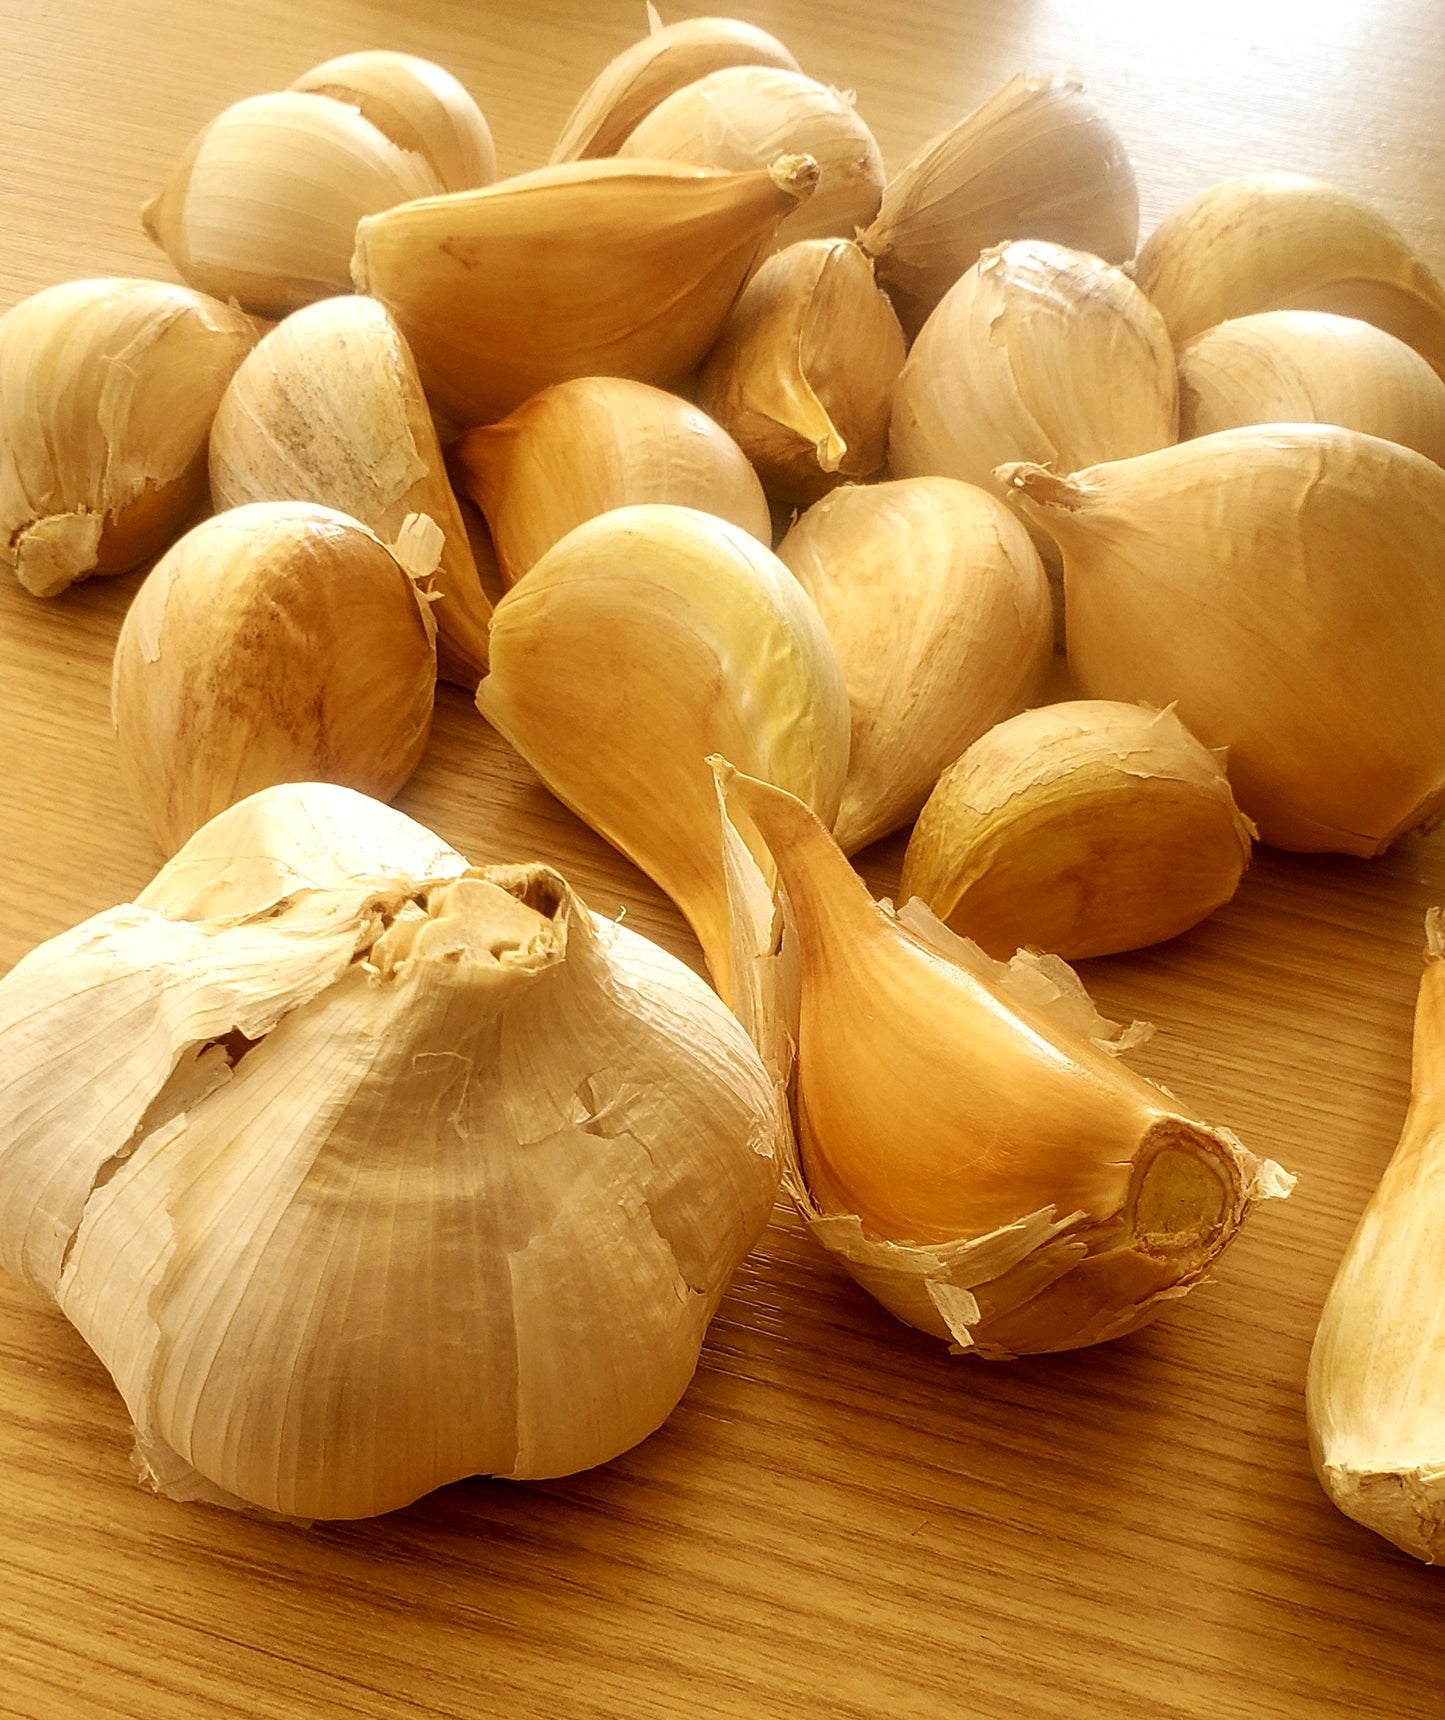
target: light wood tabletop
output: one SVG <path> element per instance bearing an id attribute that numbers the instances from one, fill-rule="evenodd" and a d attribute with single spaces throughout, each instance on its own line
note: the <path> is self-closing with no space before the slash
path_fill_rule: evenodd
<path id="1" fill-rule="evenodd" d="M 692 1386 L 662 1431 L 605 1468 L 545 1485 L 467 1480 L 377 1521 L 304 1529 L 154 1497 L 135 1484 L 126 1414 L 104 1371 L 62 1316 L 10 1280 L 0 1283 L 0 1715 L 138 1720 L 478 1717 L 1151 1717 L 1267 1720 L 1346 1714 L 1425 1720 L 1445 1714 L 1444 1580 L 1337 1514 L 1311 1475 L 1302 1406 L 1305 1359 L 1329 1278 L 1402 1123 L 1425 908 L 1445 898 L 1445 837 L 1409 838 L 1376 863 L 1261 853 L 1233 903 L 1190 935 L 1134 956 L 1082 964 L 1100 1007 L 1157 1024 L 1136 1065 L 1300 1176 L 1295 1196 L 1254 1216 L 1210 1282 L 1135 1338 L 1059 1358 L 998 1366 L 960 1359 L 893 1320 L 822 1255 L 783 1206 L 721 1305 Z M 813 0 L 740 0 L 735 13 L 773 31 L 816 78 L 853 90 L 891 168 L 1019 70 L 1076 69 L 1122 131 L 1140 179 L 1146 233 L 1173 204 L 1216 180 L 1261 169 L 1313 172 L 1371 199 L 1445 270 L 1445 9 L 1438 0 L 1112 0 L 899 0 L 889 8 Z M 223 7 L 182 0 L 0 0 L 0 310 L 43 285 L 85 275 L 173 276 L 136 218 L 194 132 L 232 99 L 285 86 L 313 62 L 363 46 L 406 49 L 448 65 L 488 112 L 504 174 L 540 165 L 588 79 L 646 27 L 641 0 L 316 0 Z M 110 654 L 136 575 L 90 582 L 46 603 L 0 582 L 0 964 L 142 887 L 159 859 L 120 786 L 108 712 Z M 699 964 L 681 919 L 655 888 L 555 803 L 458 691 L 443 688 L 430 751 L 398 804 L 476 861 L 545 858 L 591 902 Z M 896 887 L 900 842 L 861 857 L 878 891 Z"/>

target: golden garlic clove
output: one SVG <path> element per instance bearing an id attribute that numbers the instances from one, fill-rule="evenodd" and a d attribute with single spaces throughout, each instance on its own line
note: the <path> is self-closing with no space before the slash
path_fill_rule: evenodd
<path id="1" fill-rule="evenodd" d="M 987 248 L 1016 239 L 1044 239 L 1121 264 L 1134 255 L 1138 230 L 1138 193 L 1132 169 L 1119 136 L 1073 77 L 1018 75 L 986 103 L 927 146 L 887 185 L 878 217 L 859 240 L 876 262 L 879 276 L 909 334 L 916 333 L 940 299 Z"/>
<path id="2" fill-rule="evenodd" d="M 1445 471 L 1419 454 L 1355 431 L 1317 425 L 1273 425 L 1228 431 L 1062 477 L 1025 464 L 1004 470 L 1026 511 L 1055 534 L 1064 554 L 1070 675 L 1082 696 L 1177 705 L 1179 717 L 1206 746 L 1227 748 L 1234 794 L 1267 843 L 1288 849 L 1374 855 L 1406 832 L 1433 824 L 1445 802 L 1445 708 L 1437 695 L 1445 665 L 1445 589 L 1440 578 L 1440 545 L 1445 539 Z"/>
<path id="3" fill-rule="evenodd" d="M 1136 280 L 1164 316 L 1177 345 L 1226 320 L 1275 309 L 1311 309 L 1360 318 L 1381 327 L 1414 348 L 1445 377 L 1445 289 L 1394 226 L 1363 201 L 1327 183 L 1294 175 L 1274 174 L 1230 181 L 1208 189 L 1166 217 L 1138 254 Z"/>
<path id="4" fill-rule="evenodd" d="M 788 158 L 767 171 L 727 174 L 666 163 L 599 161 L 542 169 L 476 191 L 412 203 L 359 223 L 353 267 L 354 284 L 389 307 L 411 346 L 432 404 L 464 427 L 496 421 L 546 386 L 578 376 L 613 374 L 666 386 L 690 374 L 712 341 L 744 278 L 782 217 L 812 190 L 818 171 L 809 159 Z"/>
<path id="5" fill-rule="evenodd" d="M 619 509 L 577 527 L 543 556 L 498 605 L 493 618 L 490 671 L 477 692 L 478 707 L 559 799 L 648 873 L 678 906 L 695 932 L 721 995 L 730 991 L 729 924 L 713 783 L 705 759 L 720 748 L 732 749 L 760 775 L 793 789 L 832 822 L 847 770 L 848 706 L 841 671 L 816 611 L 801 587 L 769 549 L 731 524 L 691 509 L 656 504 Z"/>
<path id="6" fill-rule="evenodd" d="M 1102 700 L 1078 700 L 1025 711 L 982 734 L 939 780 L 915 824 L 904 859 L 899 897 L 917 898 L 954 932 L 1004 960 L 1026 945 L 1072 960 L 1144 947 L 1182 933 L 1231 898 L 1250 859 L 1252 827 L 1237 809 L 1222 762 L 1188 732 L 1173 711 Z"/>
<path id="7" fill-rule="evenodd" d="M 846 854 L 909 822 L 926 800 L 941 770 L 982 732 L 1040 697 L 1052 658 L 1052 613 L 1047 580 L 1027 533 L 1003 504 L 975 487 L 944 478 L 919 478 L 838 489 L 807 511 L 785 536 L 777 552 L 815 603 L 842 666 L 851 712 L 850 767 L 833 833 Z"/>
<path id="8" fill-rule="evenodd" d="M 387 798 L 404 786 L 419 760 L 430 730 L 435 683 L 435 626 L 415 580 L 430 575 L 440 551 L 440 533 L 431 522 L 414 515 L 392 549 L 354 519 L 315 504 L 255 503 L 206 520 L 174 546 L 144 581 L 124 620 L 115 653 L 112 705 L 122 775 L 164 851 L 170 854 L 206 821 L 246 794 L 275 783 L 320 777 Z"/>
<path id="9" fill-rule="evenodd" d="M 146 280 L 102 279 L 64 283 L 33 294 L 0 318 L 0 555 L 28 592 L 51 597 L 89 574 L 123 573 L 163 548 L 205 501 L 206 440 L 214 413 L 230 378 L 257 338 L 245 314 L 184 287 Z"/>
<path id="10" fill-rule="evenodd" d="M 496 424 L 469 431 L 452 448 L 463 486 L 487 518 L 503 579 L 511 586 L 571 528 L 619 506 L 667 502 L 698 509 L 731 521 L 766 545 L 772 541 L 771 515 L 759 479 L 735 441 L 702 410 L 674 394 L 630 379 L 603 376 L 572 379 L 543 390 Z"/>
<path id="11" fill-rule="evenodd" d="M 735 437 L 771 495 L 795 504 L 808 505 L 839 483 L 873 477 L 885 464 L 893 388 L 906 355 L 897 316 L 875 283 L 871 265 L 851 239 L 801 240 L 767 259 L 745 286 L 697 375 L 697 402 Z"/>
<path id="12" fill-rule="evenodd" d="M 386 310 L 373 299 L 350 294 L 297 310 L 268 334 L 237 372 L 219 407 L 209 443 L 213 502 L 222 510 L 260 501 L 312 501 L 353 517 L 388 542 L 396 538 L 408 514 L 425 514 L 442 530 L 444 542 L 433 585 L 441 673 L 472 692 L 485 669 L 490 605 L 482 589 L 417 371 L 407 346 Z"/>
<path id="13" fill-rule="evenodd" d="M 223 111 L 191 144 L 165 189 L 143 210 L 143 225 L 187 282 L 264 317 L 280 318 L 302 305 L 351 290 L 349 267 L 357 224 L 363 217 L 442 190 L 438 176 L 424 159 L 395 145 L 350 105 L 319 95 L 291 91 L 248 98 Z"/>

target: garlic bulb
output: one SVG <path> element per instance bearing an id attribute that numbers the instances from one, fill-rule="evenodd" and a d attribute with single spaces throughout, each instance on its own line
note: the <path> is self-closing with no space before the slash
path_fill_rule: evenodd
<path id="1" fill-rule="evenodd" d="M 842 674 L 816 611 L 797 581 L 767 548 L 731 524 L 694 510 L 655 503 L 619 509 L 579 526 L 549 550 L 497 605 L 492 624 L 490 670 L 477 692 L 477 706 L 563 802 L 649 874 L 680 908 L 698 939 L 723 998 L 730 992 L 730 937 L 713 783 L 705 759 L 719 748 L 734 749 L 756 772 L 797 792 L 832 822 L 848 767 L 848 709 Z"/>
<path id="2" fill-rule="evenodd" d="M 1445 290 L 1395 227 L 1360 199 L 1324 182 L 1291 175 L 1275 174 L 1230 181 L 1210 188 L 1167 216 L 1140 251 L 1135 279 L 1164 316 L 1177 345 L 1225 320 L 1274 309 L 1312 309 L 1356 317 L 1381 327 L 1418 351 L 1439 374 L 1445 375 Z"/>
<path id="3" fill-rule="evenodd" d="M 672 161 L 735 172 L 764 168 L 787 154 L 805 154 L 818 162 L 819 176 L 814 195 L 784 219 L 773 242 L 774 249 L 805 239 L 840 235 L 849 238 L 878 214 L 886 174 L 878 145 L 848 97 L 794 70 L 746 65 L 720 69 L 666 97 L 629 135 L 616 151 L 620 157 Z"/>
<path id="4" fill-rule="evenodd" d="M 684 1391 L 727 1278 L 765 1226 L 777 1183 L 778 1117 L 767 1077 L 740 1027 L 696 976 L 638 935 L 591 914 L 559 875 L 542 865 L 473 868 L 411 821 L 344 790 L 305 784 L 267 790 L 208 825 L 135 905 L 106 912 L 34 951 L 0 985 L 0 1262 L 55 1299 L 110 1371 L 134 1421 L 143 1472 L 171 1496 L 326 1520 L 372 1516 L 474 1472 L 511 1478 L 560 1475 L 610 1459 L 656 1429 Z"/>
<path id="5" fill-rule="evenodd" d="M 1322 1311 L 1309 1362 L 1306 1401 L 1312 1458 L 1324 1492 L 1343 1513 L 1429 1565 L 1445 1562 L 1445 1332 L 1440 1225 L 1441 1156 L 1445 1141 L 1440 1074 L 1445 1042 L 1445 922 L 1438 907 L 1427 914 L 1425 965 L 1415 1013 L 1410 1104 L 1397 1146 L 1343 1256 Z"/>
<path id="6" fill-rule="evenodd" d="M 205 501 L 206 438 L 219 401 L 233 373 L 257 338 L 253 324 L 240 312 L 181 286 L 146 280 L 102 279 L 63 283 L 31 295 L 0 318 L 0 556 L 32 595 L 52 597 L 87 575 L 125 572 L 163 548 Z"/>
<path id="7" fill-rule="evenodd" d="M 1045 239 L 1119 264 L 1134 256 L 1138 230 L 1138 194 L 1133 172 L 1118 134 L 1072 76 L 1015 76 L 986 103 L 920 151 L 886 187 L 879 216 L 860 238 L 908 333 L 915 333 L 947 290 L 990 247 L 1013 240 Z"/>
<path id="8" fill-rule="evenodd" d="M 1229 430 L 1063 478 L 1029 465 L 1009 468 L 1006 475 L 1027 511 L 1056 535 L 1064 555 L 1070 671 L 1084 697 L 1177 704 L 1178 716 L 1207 747 L 1226 747 L 1235 795 L 1267 843 L 1289 849 L 1376 855 L 1403 833 L 1433 824 L 1445 803 L 1445 707 L 1437 695 L 1445 667 L 1445 591 L 1438 562 L 1445 533 L 1445 471 L 1414 452 L 1354 431 L 1314 424 Z"/>
<path id="9" fill-rule="evenodd" d="M 843 670 L 852 715 L 848 773 L 833 833 L 846 854 L 907 823 L 925 802 L 941 770 L 991 725 L 1039 698 L 1052 660 L 1052 613 L 1046 577 L 1027 533 L 1003 504 L 974 487 L 946 478 L 919 478 L 838 489 L 806 512 L 785 536 L 777 552 L 816 605 Z"/>
<path id="10" fill-rule="evenodd" d="M 764 544 L 771 543 L 772 527 L 767 498 L 742 449 L 707 414 L 675 394 L 624 378 L 601 376 L 561 382 L 534 396 L 499 423 L 468 432 L 452 450 L 465 488 L 487 519 L 503 578 L 510 586 L 575 525 L 620 506 L 657 502 L 692 507 L 731 521 Z"/>
<path id="11" fill-rule="evenodd" d="M 167 854 L 209 819 L 246 794 L 275 783 L 319 777 L 389 798 L 411 777 L 429 735 L 435 682 L 435 630 L 429 607 L 414 583 L 435 569 L 441 535 L 431 521 L 413 515 L 392 549 L 354 519 L 312 503 L 254 503 L 208 520 L 181 539 L 151 571 L 127 613 L 115 652 L 112 705 L 122 776 Z"/>
<path id="12" fill-rule="evenodd" d="M 390 308 L 413 351 L 431 402 L 464 428 L 497 420 L 547 385 L 576 376 L 614 373 L 665 386 L 687 376 L 708 348 L 743 280 L 784 214 L 810 193 L 816 164 L 792 157 L 765 171 L 730 175 L 670 163 L 590 162 L 539 170 L 476 191 L 412 203 L 359 223 L 353 267 L 354 283 Z"/>
<path id="13" fill-rule="evenodd" d="M 1079 700 L 1025 711 L 982 734 L 940 779 L 913 829 L 903 864 L 900 899 L 918 898 L 953 931 L 1003 960 L 1028 945 L 1070 960 L 1144 947 L 1184 932 L 1231 898 L 1250 859 L 1252 828 L 1236 807 L 1222 761 L 1190 735 L 1173 711 L 1107 701 Z"/>
<path id="14" fill-rule="evenodd" d="M 743 289 L 697 375 L 697 402 L 733 435 L 752 462 L 770 495 L 805 506 L 841 482 L 870 478 L 885 465 L 893 388 L 905 357 L 904 339 L 896 315 L 874 280 L 872 266 L 850 239 L 801 240 L 766 260 Z"/>
<path id="15" fill-rule="evenodd" d="M 550 159 L 553 164 L 613 155 L 635 126 L 671 93 L 724 67 L 735 65 L 773 66 L 796 71 L 797 63 L 782 43 L 755 26 L 734 19 L 706 17 L 685 19 L 664 27 L 649 4 L 651 33 L 612 60 L 589 86 L 569 116 Z"/>
<path id="16" fill-rule="evenodd" d="M 816 817 L 793 796 L 718 765 L 729 819 L 747 819 L 768 845 L 785 895 L 784 937 L 777 955 L 742 845 L 728 840 L 734 895 L 739 1007 L 781 1083 L 777 1053 L 797 1046 L 792 1092 L 800 1155 L 785 1158 L 784 1179 L 816 1239 L 899 1318 L 988 1358 L 1079 1348 L 1133 1331 L 1201 1280 L 1257 1200 L 1289 1192 L 1290 1178 L 1114 1060 L 1103 1023 L 1065 963 L 1024 953 L 1006 967 L 946 931 L 917 903 L 898 916 L 875 903 Z"/>
<path id="17" fill-rule="evenodd" d="M 1311 422 L 1339 425 L 1397 442 L 1445 465 L 1445 383 L 1413 348 L 1366 321 L 1317 311 L 1283 310 L 1230 319 L 1193 338 L 1179 354 L 1181 436 L 1190 437 L 1249 424 Z"/>
<path id="18" fill-rule="evenodd" d="M 237 372 L 220 404 L 210 440 L 211 489 L 218 509 L 260 501 L 309 501 L 335 509 L 363 523 L 385 541 L 395 540 L 408 514 L 425 514 L 442 530 L 444 542 L 433 585 L 442 673 L 472 691 L 485 668 L 489 611 L 414 362 L 390 315 L 375 300 L 352 294 L 305 307 L 272 329 Z"/>

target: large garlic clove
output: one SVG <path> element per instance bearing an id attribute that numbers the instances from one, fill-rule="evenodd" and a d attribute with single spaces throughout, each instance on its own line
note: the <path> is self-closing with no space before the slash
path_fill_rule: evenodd
<path id="1" fill-rule="evenodd" d="M 372 529 L 385 543 L 396 539 L 408 514 L 425 514 L 442 530 L 444 543 L 433 586 L 442 673 L 471 691 L 485 669 L 490 605 L 482 589 L 417 371 L 407 346 L 386 310 L 371 298 L 352 295 L 320 302 L 292 314 L 268 334 L 237 372 L 217 411 L 210 442 L 211 489 L 218 509 L 262 501 L 306 501 L 337 509 Z"/>
<path id="2" fill-rule="evenodd" d="M 151 571 L 128 612 L 115 649 L 112 706 L 122 775 L 165 852 L 171 853 L 202 824 L 236 800 L 269 784 L 320 777 L 388 798 L 402 787 L 418 763 L 430 729 L 435 682 L 435 624 L 415 582 L 435 568 L 440 532 L 416 515 L 393 551 L 360 523 L 328 508 L 302 503 L 257 503 L 217 516 L 188 533 Z"/>
<path id="3" fill-rule="evenodd" d="M 1135 278 L 1164 315 L 1175 343 L 1182 344 L 1224 320 L 1276 309 L 1311 309 L 1357 317 L 1385 329 L 1417 350 L 1439 374 L 1445 375 L 1445 289 L 1394 226 L 1363 201 L 1327 183 L 1294 175 L 1274 174 L 1229 181 L 1206 190 L 1165 218 L 1140 251 Z"/>
<path id="4" fill-rule="evenodd" d="M 498 604 L 492 624 L 490 669 L 476 695 L 480 711 L 524 757 L 555 795 L 649 874 L 680 908 L 697 936 L 718 989 L 726 999 L 730 990 L 729 924 L 713 783 L 705 759 L 718 749 L 733 749 L 760 775 L 794 790 L 832 822 L 847 770 L 848 706 L 841 672 L 816 610 L 797 581 L 766 547 L 728 523 L 693 510 L 657 504 L 620 509 L 579 526 L 552 548 Z"/>
<path id="5" fill-rule="evenodd" d="M 316 66 L 292 83 L 291 90 L 322 95 L 351 106 L 396 146 L 420 156 L 432 167 L 444 192 L 460 191 L 489 183 L 496 179 L 496 154 L 490 130 L 482 111 L 460 82 L 446 69 L 414 55 L 372 49 L 343 55 Z"/>
<path id="6" fill-rule="evenodd" d="M 885 465 L 893 388 L 906 355 L 897 316 L 875 283 L 872 266 L 851 239 L 800 240 L 767 260 L 745 286 L 697 375 L 697 402 L 732 434 L 754 465 L 770 495 L 805 506 L 841 482 L 871 478 Z"/>
<path id="7" fill-rule="evenodd" d="M 552 165 L 613 155 L 635 127 L 668 95 L 722 68 L 736 65 L 769 66 L 798 71 L 796 60 L 780 42 L 756 26 L 728 18 L 699 17 L 662 26 L 653 12 L 651 33 L 614 58 L 586 90 L 570 114 L 551 156 Z"/>
<path id="8" fill-rule="evenodd" d="M 1228 431 L 1063 477 L 1026 465 L 1005 473 L 1027 511 L 1055 534 L 1063 550 L 1071 678 L 1083 697 L 1177 704 L 1180 720 L 1209 747 L 1226 747 L 1234 793 L 1267 844 L 1373 856 L 1405 832 L 1433 823 L 1445 802 L 1445 708 L 1437 695 L 1445 665 L 1445 592 L 1438 563 L 1445 534 L 1445 470 L 1410 450 L 1337 426 L 1275 425 Z"/>
<path id="9" fill-rule="evenodd" d="M 359 223 L 353 267 L 355 285 L 388 305 L 410 344 L 432 404 L 465 428 L 497 420 L 544 387 L 579 375 L 617 374 L 665 386 L 689 375 L 710 345 L 741 284 L 782 217 L 810 192 L 818 171 L 810 160 L 789 158 L 762 172 L 726 174 L 669 163 L 585 162 L 528 173 L 480 190 L 412 203 Z"/>
<path id="10" fill-rule="evenodd" d="M 908 822 L 928 798 L 941 770 L 991 725 L 1039 698 L 1052 660 L 1052 613 L 1047 581 L 1027 533 L 1004 505 L 980 490 L 947 478 L 919 478 L 839 489 L 807 511 L 785 536 L 777 552 L 814 601 L 843 668 L 851 712 L 850 767 L 833 833 L 844 852 L 851 852 Z"/>
<path id="11" fill-rule="evenodd" d="M 1181 436 L 1186 438 L 1250 424 L 1313 422 L 1339 425 L 1397 442 L 1445 465 L 1445 383 L 1414 349 L 1369 322 L 1318 311 L 1280 310 L 1228 320 L 1195 337 L 1178 353 Z"/>
<path id="12" fill-rule="evenodd" d="M 817 1240 L 898 1317 L 989 1359 L 1075 1348 L 1135 1331 L 1203 1278 L 1258 1200 L 1287 1193 L 1292 1179 L 1114 1060 L 1107 1032 L 1071 970 L 1059 960 L 1022 954 L 1006 967 L 946 931 L 916 902 L 900 916 L 876 904 L 817 819 L 793 796 L 719 765 L 728 818 L 751 822 L 776 861 L 785 907 L 781 950 L 755 940 L 749 965 L 742 952 L 766 927 L 739 843 L 731 839 L 740 1009 L 781 1083 L 789 1073 L 777 1061 L 794 1045 L 793 1098 L 800 1155 L 785 1159 L 784 1180 Z"/>
<path id="13" fill-rule="evenodd" d="M 741 449 L 707 413 L 674 394 L 624 377 L 598 376 L 562 382 L 540 392 L 496 424 L 469 431 L 452 449 L 463 485 L 488 520 L 503 580 L 511 586 L 571 528 L 619 506 L 667 502 L 698 509 L 731 521 L 766 545 L 772 541 L 771 515 L 759 480 Z"/>
<path id="14" fill-rule="evenodd" d="M 1117 132 L 1072 76 L 1015 76 L 986 103 L 928 145 L 886 186 L 879 216 L 859 239 L 865 251 L 876 259 L 880 281 L 890 295 L 907 332 L 915 333 L 947 290 L 990 247 L 1016 239 L 1044 239 L 1121 264 L 1134 255 L 1138 231 L 1138 194 L 1133 171 Z"/>
<path id="15" fill-rule="evenodd" d="M 1221 761 L 1190 734 L 1172 711 L 1106 701 L 1080 700 L 1025 711 L 985 733 L 942 775 L 919 816 L 905 853 L 899 899 L 919 898 L 951 930 L 1005 961 L 1025 945 L 1071 960 L 1138 948 L 1176 936 L 1231 898 L 1250 858 L 1252 827 L 1238 811 Z"/>
<path id="16" fill-rule="evenodd" d="M 28 591 L 51 597 L 89 574 L 123 573 L 163 548 L 205 501 L 206 440 L 220 397 L 257 335 L 244 314 L 187 288 L 146 280 L 102 279 L 66 283 L 37 292 L 0 317 L 0 555 Z"/>
<path id="17" fill-rule="evenodd" d="M 164 190 L 142 212 L 145 229 L 190 284 L 265 317 L 279 318 L 302 305 L 351 290 L 349 267 L 357 224 L 363 217 L 442 190 L 438 176 L 423 158 L 396 146 L 350 105 L 315 94 L 290 91 L 244 99 L 224 111 L 193 141 Z"/>

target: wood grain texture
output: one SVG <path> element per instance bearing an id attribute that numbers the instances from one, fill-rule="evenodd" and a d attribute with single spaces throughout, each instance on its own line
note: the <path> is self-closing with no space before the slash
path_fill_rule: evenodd
<path id="1" fill-rule="evenodd" d="M 1168 947 L 1087 965 L 1101 1007 L 1159 1024 L 1139 1066 L 1300 1174 L 1296 1198 L 1253 1219 L 1214 1280 L 1137 1338 L 1079 1355 L 999 1367 L 964 1363 L 889 1318 L 815 1250 L 783 1209 L 723 1303 L 692 1388 L 663 1431 L 605 1469 L 547 1485 L 463 1482 L 378 1522 L 304 1530 L 155 1499 L 133 1483 L 125 1412 L 102 1370 L 64 1319 L 9 1281 L 0 1286 L 0 1715 L 128 1720 L 543 1717 L 922 1716 L 1294 1720 L 1345 1714 L 1431 1720 L 1445 1708 L 1440 1578 L 1341 1518 L 1318 1491 L 1307 1461 L 1301 1389 L 1312 1328 L 1335 1264 L 1402 1122 L 1424 909 L 1445 896 L 1442 841 L 1412 838 L 1377 864 L 1263 855 L 1226 911 Z M 1139 171 L 1147 227 L 1179 199 L 1223 176 L 1274 167 L 1318 173 L 1372 198 L 1445 268 L 1445 17 L 1437 0 L 1223 0 L 1161 8 L 1155 0 L 917 0 L 888 8 L 777 0 L 735 10 L 783 38 L 815 76 L 854 90 L 891 166 L 1018 69 L 1077 68 L 1122 129 Z M 0 309 L 53 280 L 111 272 L 169 276 L 135 218 L 193 132 L 231 99 L 284 84 L 323 57 L 368 45 L 407 49 L 448 64 L 484 103 L 505 173 L 539 165 L 585 82 L 644 26 L 635 0 L 413 0 L 265 0 L 230 10 L 178 0 L 0 0 Z M 138 575 L 88 584 L 47 605 L 0 585 L 0 968 L 80 918 L 135 894 L 157 859 L 118 782 L 107 708 L 110 652 Z M 697 962 L 680 920 L 658 892 L 553 802 L 459 694 L 443 691 L 430 752 L 399 803 L 476 860 L 546 858 L 561 867 L 590 901 Z M 862 857 L 875 888 L 895 887 L 901 842 Z"/>

